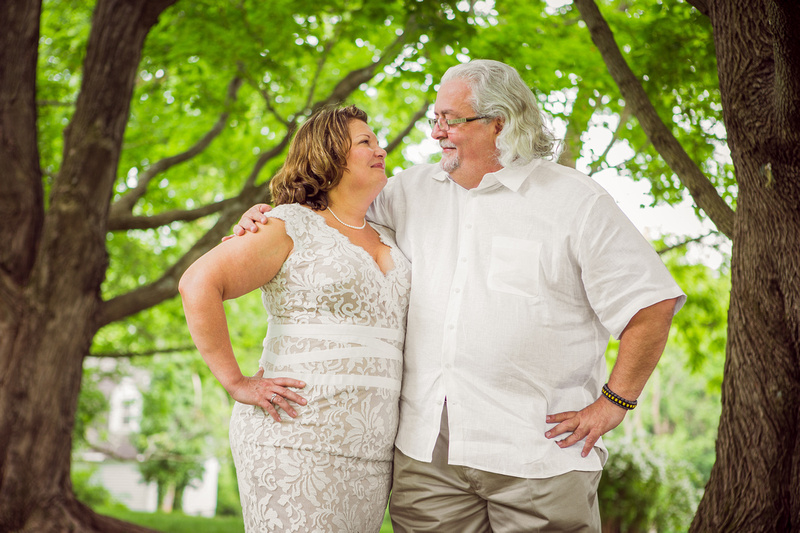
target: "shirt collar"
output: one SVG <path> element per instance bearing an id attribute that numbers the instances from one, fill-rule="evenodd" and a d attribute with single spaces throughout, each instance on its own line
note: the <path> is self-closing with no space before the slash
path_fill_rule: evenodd
<path id="1" fill-rule="evenodd" d="M 496 172 L 485 175 L 478 189 L 482 188 L 489 187 L 495 183 L 499 183 L 512 191 L 517 192 L 536 166 L 540 165 L 541 159 L 535 159 L 525 165 L 509 167 L 505 167 Z"/>
<path id="2" fill-rule="evenodd" d="M 434 163 L 437 167 L 437 171 L 436 172 L 432 174 L 432 177 L 438 181 L 444 181 L 449 178 L 449 176 L 445 171 L 441 169 L 441 164 L 439 163 Z"/>
<path id="3" fill-rule="evenodd" d="M 497 183 L 499 183 L 512 191 L 517 192 L 534 168 L 540 164 L 541 159 L 534 159 L 525 165 L 510 167 L 505 167 L 495 172 L 486 174 L 483 178 L 477 189 L 483 189 L 491 187 Z M 450 179 L 448 174 L 438 166 L 438 171 L 431 176 L 438 181 L 443 181 Z M 441 165 L 437 162 L 436 165 Z"/>

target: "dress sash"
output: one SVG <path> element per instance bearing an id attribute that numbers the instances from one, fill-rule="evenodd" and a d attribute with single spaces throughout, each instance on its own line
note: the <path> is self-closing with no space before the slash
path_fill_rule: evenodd
<path id="1" fill-rule="evenodd" d="M 381 358 L 402 362 L 402 350 L 387 341 L 403 342 L 404 331 L 392 328 L 339 324 L 283 324 L 270 322 L 268 328 L 259 365 L 265 369 L 264 377 L 288 377 L 304 381 L 308 384 L 321 385 L 368 387 L 384 388 L 395 391 L 400 391 L 400 376 L 396 378 L 358 374 L 318 374 L 281 371 L 277 372 L 268 370 L 277 366 L 290 366 L 294 364 L 311 363 L 350 358 Z M 278 354 L 268 349 L 270 342 L 282 336 L 298 337 L 356 344 L 352 347 L 314 350 L 290 354 Z"/>

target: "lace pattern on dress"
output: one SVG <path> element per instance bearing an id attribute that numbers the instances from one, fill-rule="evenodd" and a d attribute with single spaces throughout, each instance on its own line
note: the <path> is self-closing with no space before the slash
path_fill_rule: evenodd
<path id="1" fill-rule="evenodd" d="M 327 225 L 323 217 L 302 206 L 293 204 L 278 206 L 267 214 L 282 219 L 295 247 L 276 276 L 262 288 L 262 300 L 270 318 L 260 365 L 265 369 L 265 376 L 297 377 L 307 383 L 301 392 L 309 404 L 297 407 L 298 417 L 293 419 L 283 413 L 279 424 L 257 407 L 236 403 L 231 420 L 230 437 L 239 483 L 246 531 L 327 531 L 378 532 L 381 524 L 391 484 L 391 463 L 398 418 L 399 387 L 402 374 L 402 350 L 410 282 L 410 266 L 396 246 L 391 230 L 373 225 L 390 250 L 395 267 L 384 274 L 366 250 L 352 244 L 346 236 Z"/>

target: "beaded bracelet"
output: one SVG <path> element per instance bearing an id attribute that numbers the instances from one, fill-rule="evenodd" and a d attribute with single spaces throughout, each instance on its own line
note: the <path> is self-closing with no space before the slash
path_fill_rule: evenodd
<path id="1" fill-rule="evenodd" d="M 637 400 L 630 401 L 623 398 L 611 391 L 607 384 L 605 384 L 602 389 L 602 393 L 605 398 L 617 405 L 627 410 L 633 410 L 637 405 Z"/>

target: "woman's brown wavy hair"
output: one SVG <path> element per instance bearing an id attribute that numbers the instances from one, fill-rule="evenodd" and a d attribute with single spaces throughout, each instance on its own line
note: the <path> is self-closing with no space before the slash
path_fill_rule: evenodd
<path id="1" fill-rule="evenodd" d="M 280 170 L 270 182 L 270 191 L 275 205 L 297 203 L 309 206 L 315 210 L 325 210 L 328 205 L 328 192 L 337 186 L 346 168 L 347 158 L 351 145 L 349 122 L 353 120 L 368 121 L 367 113 L 355 106 L 351 105 L 344 107 L 326 107 L 314 113 L 299 129 L 289 148 L 284 164 Z"/>

